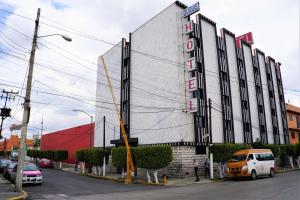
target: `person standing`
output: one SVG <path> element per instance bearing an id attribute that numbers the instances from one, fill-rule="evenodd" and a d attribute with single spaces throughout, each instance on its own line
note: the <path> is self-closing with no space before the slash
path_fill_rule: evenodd
<path id="1" fill-rule="evenodd" d="M 206 177 L 210 178 L 209 168 L 210 166 L 209 167 L 210 164 L 208 159 L 207 158 L 204 164 L 205 172 L 205 178 L 208 178 Z"/>
<path id="2" fill-rule="evenodd" d="M 199 182 L 198 170 L 199 166 L 198 161 L 197 163 L 196 159 L 193 159 L 193 166 L 196 178 L 195 182 Z"/>

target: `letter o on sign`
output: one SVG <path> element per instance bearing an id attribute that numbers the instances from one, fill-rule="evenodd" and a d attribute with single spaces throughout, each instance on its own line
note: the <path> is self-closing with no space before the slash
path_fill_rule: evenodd
<path id="1" fill-rule="evenodd" d="M 194 39 L 191 39 L 187 40 L 187 41 L 185 45 L 186 51 L 187 53 L 193 51 L 195 48 L 195 40 Z"/>

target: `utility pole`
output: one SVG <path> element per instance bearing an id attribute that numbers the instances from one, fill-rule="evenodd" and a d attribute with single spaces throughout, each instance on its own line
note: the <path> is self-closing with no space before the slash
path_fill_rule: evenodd
<path id="1" fill-rule="evenodd" d="M 92 148 L 93 147 L 92 142 L 93 126 L 93 116 L 90 116 L 91 120 L 90 129 L 90 148 Z"/>
<path id="2" fill-rule="evenodd" d="M 105 130 L 106 122 L 106 118 L 107 117 L 103 116 L 103 146 L 104 152 L 103 167 L 103 176 L 107 175 L 106 174 L 106 162 L 105 164 L 106 160 L 105 155 L 106 157 L 105 150 Z"/>
<path id="3" fill-rule="evenodd" d="M 209 117 L 208 125 L 209 127 L 209 146 L 212 146 L 212 115 L 211 117 L 212 102 L 210 98 L 208 100 Z M 210 179 L 213 179 L 214 177 L 213 172 L 214 174 L 213 160 L 213 156 L 212 152 L 209 153 L 210 165 Z"/>
<path id="4" fill-rule="evenodd" d="M 0 115 L 1 117 L 0 134 L 0 139 L 2 139 L 2 134 L 1 134 L 2 132 L 3 122 L 5 118 L 10 117 L 10 115 L 11 109 L 6 107 L 8 99 L 9 101 L 11 100 L 15 100 L 15 95 L 19 94 L 17 93 L 19 92 L 7 91 L 3 89 L 2 91 L 2 96 L 1 94 L 0 99 L 5 99 L 4 107 L 2 108 L 1 109 Z M 5 95 L 4 97 L 3 95 L 4 93 Z"/>
<path id="5" fill-rule="evenodd" d="M 43 119 L 42 117 L 41 125 L 41 129 L 39 143 L 39 150 L 41 150 L 41 146 L 42 136 L 44 125 L 43 127 L 44 124 Z"/>
<path id="6" fill-rule="evenodd" d="M 30 114 L 30 101 L 32 82 L 33 69 L 34 65 L 35 53 L 37 44 L 38 32 L 39 24 L 40 12 L 40 8 L 38 8 L 37 15 L 35 22 L 35 27 L 32 45 L 31 53 L 29 63 L 28 80 L 27 78 L 26 94 L 24 102 L 24 108 L 22 124 L 21 135 L 20 146 L 18 156 L 18 163 L 16 180 L 15 189 L 16 191 L 21 192 L 22 190 L 22 181 L 23 173 L 22 175 L 23 170 L 25 153 L 25 141 L 27 133 L 27 128 L 29 120 Z"/>

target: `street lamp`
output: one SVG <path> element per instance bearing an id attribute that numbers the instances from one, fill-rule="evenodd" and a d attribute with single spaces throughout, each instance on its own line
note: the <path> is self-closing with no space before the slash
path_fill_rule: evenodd
<path id="1" fill-rule="evenodd" d="M 65 40 L 69 42 L 73 41 L 72 40 L 72 38 L 68 36 L 60 34 L 48 34 L 50 35 L 38 36 L 38 38 L 39 38 L 51 36 L 59 35 L 60 36 Z"/>
<path id="2" fill-rule="evenodd" d="M 40 16 L 40 8 L 38 8 L 37 15 L 35 22 L 35 26 L 32 44 L 29 61 L 28 75 L 27 78 L 26 92 L 23 105 L 24 107 L 22 123 L 21 137 L 20 142 L 19 152 L 18 159 L 18 165 L 16 178 L 15 185 L 15 190 L 19 192 L 23 191 L 22 190 L 22 176 L 23 178 L 22 172 L 24 164 L 25 152 L 25 141 L 27 133 L 28 126 L 30 115 L 30 101 L 32 84 L 33 72 L 35 56 L 35 53 L 37 45 L 37 40 L 38 38 L 50 36 L 55 35 L 59 35 L 63 37 L 66 41 L 71 41 L 73 40 L 69 37 L 58 34 L 47 35 L 38 37 L 39 20 Z"/>
<path id="3" fill-rule="evenodd" d="M 77 112 L 81 112 L 87 115 L 91 118 L 90 133 L 90 148 L 92 148 L 92 128 L 93 120 L 93 116 L 86 112 L 81 110 L 80 110 L 75 109 L 71 111 Z"/>

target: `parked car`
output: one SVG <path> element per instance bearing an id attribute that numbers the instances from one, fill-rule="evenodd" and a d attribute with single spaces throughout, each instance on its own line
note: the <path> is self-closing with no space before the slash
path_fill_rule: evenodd
<path id="1" fill-rule="evenodd" d="M 16 162 L 11 162 L 11 164 L 7 167 L 4 169 L 4 171 L 3 175 L 6 179 L 11 180 L 11 174 L 15 165 L 18 163 Z"/>
<path id="2" fill-rule="evenodd" d="M 29 162 L 25 162 L 24 164 L 23 171 L 22 184 L 36 184 L 41 185 L 42 183 L 42 173 L 35 164 Z M 11 181 L 15 182 L 16 178 L 17 170 L 18 165 L 16 164 L 13 169 L 13 170 L 11 174 Z"/>
<path id="3" fill-rule="evenodd" d="M 0 173 L 3 173 L 5 168 L 11 163 L 11 161 L 7 159 L 1 159 L 0 162 Z"/>
<path id="4" fill-rule="evenodd" d="M 38 163 L 39 167 L 46 168 L 53 168 L 54 164 L 53 166 L 53 161 L 45 158 L 41 159 L 40 159 Z"/>
<path id="5" fill-rule="evenodd" d="M 269 149 L 249 149 L 247 150 L 243 150 L 235 152 L 231 158 L 227 163 L 227 168 L 226 172 L 229 177 L 251 177 L 251 178 L 256 180 L 257 176 L 264 175 L 268 175 L 271 177 L 273 177 L 275 173 L 274 166 L 275 165 L 274 156 L 271 150 Z"/>

